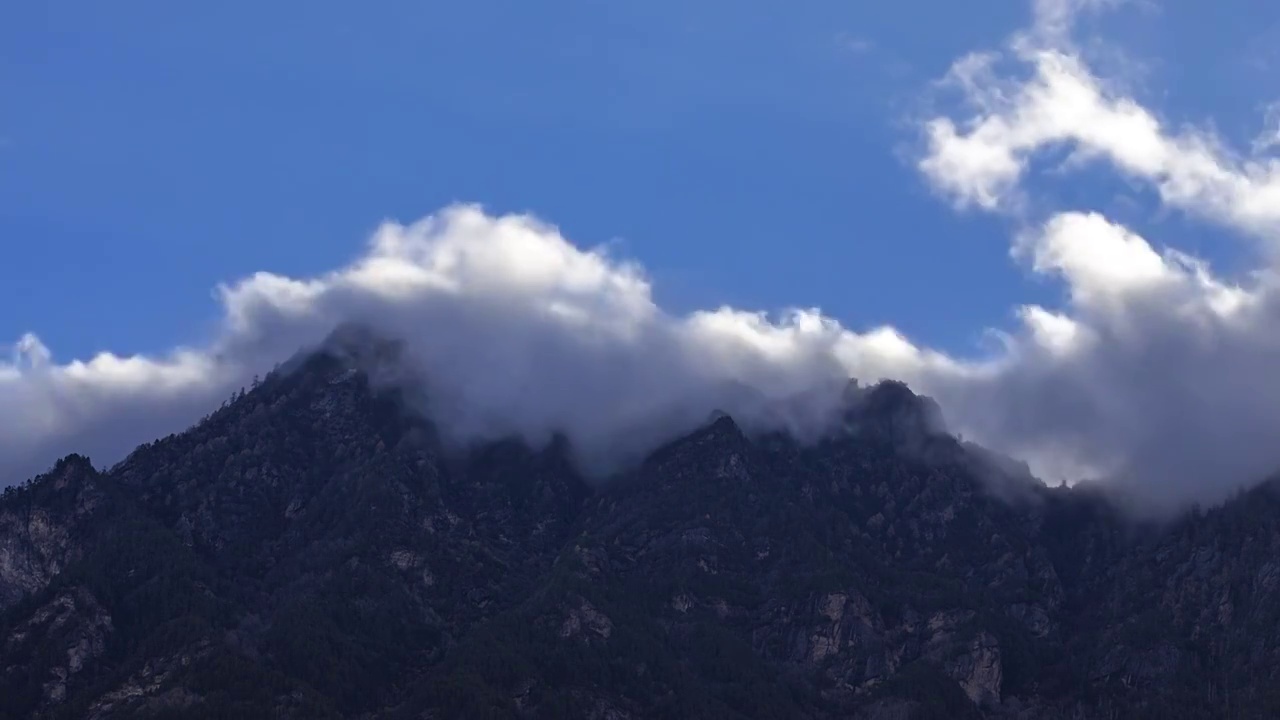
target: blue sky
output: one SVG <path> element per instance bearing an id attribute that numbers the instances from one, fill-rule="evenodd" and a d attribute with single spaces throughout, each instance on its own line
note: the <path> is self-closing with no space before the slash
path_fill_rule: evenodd
<path id="1" fill-rule="evenodd" d="M 879 4 L 816 0 L 779 12 L 777 4 L 712 0 L 634 3 L 481 1 L 468 3 L 385 2 L 356 10 L 346 3 L 272 4 L 229 2 L 212 4 L 51 2 L 10 4 L 0 11 L 0 231 L 10 249 L 0 272 L 0 338 L 36 331 L 60 357 L 83 357 L 97 351 L 144 352 L 201 340 L 219 315 L 209 292 L 219 282 L 261 269 L 303 275 L 335 267 L 357 253 L 367 233 L 384 218 L 413 219 L 454 201 L 473 201 L 497 211 L 534 211 L 583 245 L 621 240 L 620 251 L 645 263 L 667 305 L 688 308 L 724 303 L 771 310 L 813 305 L 857 328 L 890 322 L 914 338 L 958 352 L 973 352 L 985 326 L 1004 326 L 1011 302 L 1050 296 L 1007 259 L 1003 227 L 990 218 L 951 213 L 902 157 L 916 139 L 911 121 L 931 83 L 964 51 L 994 45 L 1026 20 L 1028 8 L 1013 2 L 972 6 L 926 0 Z M 1169 104 L 1196 120 L 1203 100 L 1230 107 L 1224 131 L 1253 133 L 1259 84 L 1273 85 L 1280 10 L 1240 1 L 1218 4 L 1176 3 L 1108 18 L 1150 66 L 1179 90 Z"/>
<path id="2" fill-rule="evenodd" d="M 366 235 L 385 217 L 411 220 L 457 200 L 480 202 L 495 211 L 534 211 L 582 245 L 621 240 L 620 251 L 643 261 L 669 305 L 688 307 L 725 303 L 767 309 L 814 304 L 856 326 L 892 321 L 913 335 L 959 349 L 972 345 L 982 325 L 1001 322 L 1020 281 L 989 218 L 958 218 L 928 190 L 898 151 L 914 139 L 905 122 L 927 84 L 968 47 L 993 44 L 1026 17 L 1025 7 L 974 18 L 952 4 L 913 0 L 888 7 L 844 2 L 813 2 L 780 15 L 775 4 L 728 2 L 521 2 L 484 0 L 470 3 L 312 3 L 304 13 L 286 4 L 234 2 L 205 4 L 52 2 L 8 4 L 0 15 L 0 235 L 12 249 L 0 271 L 0 338 L 35 330 L 60 357 L 82 357 L 99 350 L 154 351 L 206 335 L 218 312 L 209 294 L 216 283 L 260 269 L 303 275 L 335 267 L 358 253 Z"/>
<path id="3" fill-rule="evenodd" d="M 1280 466 L 1280 396 L 1270 390 L 1280 329 L 1280 6 L 1237 0 L 1210 4 L 1151 0 L 1033 0 L 978 5 L 927 0 L 874 3 L 644 2 L 474 2 L 281 5 L 277 3 L 10 3 L 0 8 L 0 338 L 0 404 L 0 486 L 65 451 L 87 450 L 114 458 L 133 444 L 185 426 L 263 367 L 345 319 L 380 320 L 419 339 L 431 371 L 460 387 L 469 417 L 533 437 L 555 424 L 616 430 L 635 418 L 592 416 L 601 404 L 626 409 L 665 398 L 704 411 L 721 380 L 748 381 L 783 396 L 830 374 L 902 378 L 940 398 L 956 430 L 1028 459 L 1045 478 L 1121 477 L 1153 494 L 1211 499 L 1228 485 L 1197 477 L 1246 478 Z M 549 397 L 530 389 L 552 376 L 582 381 L 580 397 Z M 821 310 L 762 321 L 750 311 Z"/>

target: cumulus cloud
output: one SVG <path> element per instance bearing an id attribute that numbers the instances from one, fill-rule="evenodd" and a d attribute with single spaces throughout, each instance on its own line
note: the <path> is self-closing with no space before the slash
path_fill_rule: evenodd
<path id="1" fill-rule="evenodd" d="M 1068 146 L 1077 162 L 1104 161 L 1131 178 L 1152 184 L 1167 205 L 1240 229 L 1271 242 L 1280 234 L 1280 160 L 1258 153 L 1243 156 L 1233 152 L 1211 132 L 1194 128 L 1170 128 L 1150 110 L 1094 74 L 1068 35 L 1074 16 L 1083 9 L 1101 3 L 1061 0 L 1038 0 L 1034 27 L 1014 36 L 1005 53 L 974 53 L 954 63 L 943 83 L 959 89 L 975 113 L 959 120 L 946 115 L 926 122 L 927 151 L 919 166 L 929 179 L 960 206 L 974 206 L 988 210 L 1017 210 L 1020 183 L 1038 155 L 1055 148 Z M 1022 73 L 1003 75 L 998 70 L 1011 60 Z"/>
<path id="2" fill-rule="evenodd" d="M 960 91 L 965 108 L 924 122 L 925 150 L 918 167 L 935 188 L 959 206 L 1004 214 L 1023 228 L 1012 243 L 1012 254 L 1033 272 L 1058 279 L 1068 292 L 1063 308 L 1022 307 L 1019 329 L 1005 338 L 1006 355 L 976 379 L 933 378 L 946 400 L 975 435 L 1028 458 L 1043 475 L 1105 478 L 1131 490 L 1148 504 L 1219 500 L 1232 489 L 1280 470 L 1280 396 L 1269 370 L 1280 360 L 1280 305 L 1272 250 L 1280 238 L 1280 164 L 1268 154 L 1269 134 L 1245 153 L 1235 151 L 1208 129 L 1172 126 L 1113 83 L 1096 75 L 1072 35 L 1080 13 L 1101 8 L 1100 2 L 1037 0 L 1032 27 L 1015 34 L 1003 50 L 969 55 L 954 63 L 943 84 Z M 1172 248 L 1163 248 L 1097 212 L 1072 210 L 1036 218 L 1029 204 L 1043 160 L 1069 152 L 1068 171 L 1091 163 L 1153 188 L 1162 204 L 1217 225 L 1220 238 L 1246 237 L 1261 245 L 1266 263 L 1236 282 L 1222 279 L 1203 261 Z"/>
<path id="3" fill-rule="evenodd" d="M 410 225 L 386 223 L 373 235 L 363 256 L 348 266 L 319 277 L 298 279 L 264 272 L 218 288 L 223 317 L 219 334 L 207 347 L 177 351 L 166 357 L 100 355 L 89 361 L 58 364 L 34 335 L 20 340 L 9 363 L 0 366 L 0 402 L 12 409 L 0 418 L 0 472 L 11 483 L 65 451 L 80 450 L 103 460 L 117 459 L 137 442 L 181 428 L 276 362 L 320 340 L 340 324 L 356 323 L 405 341 L 407 354 L 426 371 L 433 415 L 459 439 L 520 434 L 538 444 L 557 432 L 566 432 L 588 462 L 646 449 L 669 433 L 689 428 L 720 408 L 759 421 L 763 405 L 791 414 L 771 420 L 800 433 L 815 432 L 828 422 L 853 367 L 861 377 L 894 375 L 907 368 L 951 367 L 953 360 L 915 347 L 889 328 L 854 334 L 815 310 L 794 310 L 777 317 L 725 308 L 675 316 L 654 304 L 650 282 L 638 266 L 570 243 L 555 228 L 527 215 L 490 216 L 477 206 L 454 206 Z M 771 403 L 807 393 L 815 403 Z"/>
<path id="4" fill-rule="evenodd" d="M 939 399 L 953 430 L 1027 460 L 1044 479 L 1102 478 L 1127 489 L 1152 508 L 1220 499 L 1230 490 L 1280 468 L 1280 387 L 1269 379 L 1280 358 L 1280 299 L 1275 268 L 1268 264 L 1239 280 L 1222 279 L 1203 260 L 1156 243 L 1095 211 L 1072 208 L 1036 217 L 1026 201 L 1045 153 L 1065 148 L 1079 162 L 1100 165 L 1153 188 L 1164 204 L 1219 224 L 1225 236 L 1239 235 L 1273 245 L 1280 216 L 1280 173 L 1265 141 L 1248 154 L 1233 151 L 1207 130 L 1170 125 L 1092 70 L 1072 38 L 1080 15 L 1115 3 L 1098 0 L 1035 0 L 1032 24 L 998 50 L 959 58 L 945 79 L 964 99 L 963 107 L 923 122 L 922 176 L 956 205 L 1001 214 L 1012 221 L 1011 255 L 1032 273 L 1053 279 L 1066 290 L 1061 307 L 1023 306 L 995 357 L 960 359 L 915 344 L 890 327 L 857 332 L 811 308 L 771 316 L 727 307 L 677 315 L 658 307 L 643 268 L 600 250 L 579 248 L 534 216 L 491 216 L 476 206 L 454 206 L 411 224 L 384 223 L 352 264 L 309 279 L 259 273 L 218 288 L 223 322 L 208 344 L 159 357 L 103 355 L 63 364 L 33 336 L 22 337 L 0 368 L 0 482 L 14 482 L 72 449 L 113 461 L 138 442 L 182 428 L 262 371 L 347 322 L 361 323 L 406 341 L 408 354 L 426 370 L 434 414 L 461 439 L 518 433 L 536 443 L 564 431 L 588 462 L 642 449 L 721 410 L 811 433 L 829 421 L 845 379 L 900 378 Z M 770 403 L 800 395 L 806 403 Z"/>

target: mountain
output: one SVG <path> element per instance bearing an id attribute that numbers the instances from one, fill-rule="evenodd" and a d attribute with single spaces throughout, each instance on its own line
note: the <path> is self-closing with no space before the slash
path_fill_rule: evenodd
<path id="1" fill-rule="evenodd" d="M 801 443 L 784 434 L 751 435 L 723 413 L 605 482 L 581 477 L 564 438 L 535 449 L 515 440 L 454 447 L 391 386 L 372 380 L 394 362 L 394 346 L 349 338 L 289 364 L 187 431 L 147 444 L 107 471 L 76 454 L 0 499 L 0 718 L 865 718 L 1259 718 L 1280 717 L 1280 486 L 1269 482 L 1219 508 L 1158 525 L 1135 523 L 1097 489 L 1045 488 L 1016 463 L 946 435 L 935 404 L 892 381 L 851 392 L 843 429 L 819 442 Z"/>

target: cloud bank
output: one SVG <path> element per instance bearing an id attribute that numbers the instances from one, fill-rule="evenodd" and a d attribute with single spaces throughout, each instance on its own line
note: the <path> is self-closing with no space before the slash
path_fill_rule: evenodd
<path id="1" fill-rule="evenodd" d="M 1270 375 L 1280 357 L 1280 308 L 1274 250 L 1280 240 L 1280 165 L 1266 141 L 1254 144 L 1249 154 L 1234 151 L 1210 130 L 1170 126 L 1115 84 L 1095 75 L 1071 34 L 1080 15 L 1119 3 L 1094 0 L 1036 0 L 1032 27 L 1015 34 L 1002 51 L 971 54 L 956 61 L 942 84 L 961 92 L 966 110 L 924 122 L 925 151 L 917 166 L 930 183 L 958 207 L 1005 214 L 1019 227 L 1010 252 L 1033 272 L 1060 280 L 1067 293 L 1064 307 L 1052 309 L 1031 305 L 1017 309 L 1022 326 L 1006 339 L 1006 354 L 977 382 L 932 377 L 974 435 L 1030 459 L 1041 474 L 1105 478 L 1156 504 L 1219 500 L 1233 489 L 1280 470 L 1280 392 Z M 1054 157 L 1053 175 L 1087 167 L 1108 169 L 1153 191 L 1163 205 L 1214 225 L 1220 238 L 1249 238 L 1265 262 L 1239 281 L 1217 277 L 1207 263 L 1170 247 L 1159 247 L 1137 232 L 1088 209 L 1072 209 L 1039 217 L 1030 209 L 1035 177 Z"/>
<path id="2" fill-rule="evenodd" d="M 999 49 L 958 59 L 942 83 L 960 92 L 964 106 L 923 120 L 920 175 L 956 208 L 1000 214 L 1010 220 L 1012 258 L 1065 288 L 1061 307 L 1022 306 L 995 357 L 962 359 L 916 345 L 888 326 L 859 333 L 811 308 L 772 316 L 728 307 L 677 315 L 658 307 L 643 269 L 600 250 L 579 248 L 534 216 L 491 216 L 478 206 L 457 205 L 410 224 L 384 223 L 355 262 L 322 276 L 299 279 L 262 272 L 219 288 L 222 324 L 209 344 L 156 357 L 103 355 L 60 364 L 33 334 L 18 340 L 0 374 L 0 485 L 17 482 L 69 450 L 90 453 L 100 462 L 117 459 L 139 442 L 180 429 L 267 368 L 347 322 L 359 322 L 408 340 L 410 355 L 425 365 L 442 422 L 465 438 L 520 433 L 536 443 L 561 430 L 588 456 L 614 453 L 620 436 L 642 446 L 657 439 L 635 432 L 666 416 L 672 429 L 704 420 L 717 407 L 752 415 L 753 407 L 736 388 L 749 385 L 765 398 L 818 397 L 777 421 L 801 432 L 823 425 L 845 379 L 900 378 L 939 399 L 952 427 L 967 437 L 1026 459 L 1044 479 L 1103 478 L 1155 507 L 1219 500 L 1234 488 L 1280 468 L 1280 388 L 1269 372 L 1280 360 L 1280 295 L 1272 254 L 1244 280 L 1227 281 L 1198 258 L 1158 245 L 1088 207 L 1036 215 L 1029 200 L 1047 154 L 1070 152 L 1066 169 L 1101 166 L 1153 189 L 1161 202 L 1270 249 L 1280 229 L 1280 167 L 1263 141 L 1246 153 L 1231 150 L 1208 130 L 1168 127 L 1157 115 L 1095 74 L 1072 38 L 1078 15 L 1112 4 L 1093 0 L 1037 0 L 1032 24 Z"/>
<path id="3" fill-rule="evenodd" d="M 760 418 L 760 405 L 806 393 L 822 401 L 788 405 L 791 415 L 776 420 L 800 433 L 826 425 L 853 367 L 862 375 L 890 376 L 907 367 L 950 366 L 948 358 L 916 348 L 889 328 L 855 335 L 815 310 L 793 310 L 777 318 L 725 308 L 675 317 L 654 304 L 651 284 L 638 266 L 569 243 L 555 228 L 527 215 L 489 216 L 478 206 L 458 205 L 409 225 L 386 223 L 371 237 L 364 255 L 350 265 L 320 277 L 298 279 L 262 272 L 218 289 L 223 316 L 219 335 L 208 347 L 177 351 L 166 357 L 119 357 L 105 353 L 87 362 L 58 363 L 34 335 L 21 339 L 9 364 L 0 367 L 0 404 L 13 409 L 0 418 L 0 471 L 10 483 L 73 448 L 99 459 L 117 459 L 136 443 L 183 427 L 260 373 L 304 347 L 317 344 L 337 326 L 353 322 L 406 342 L 407 355 L 424 369 L 434 416 L 459 439 L 520 434 L 538 444 L 563 431 L 590 460 L 653 445 L 655 422 L 676 433 L 704 420 L 717 408 Z"/>

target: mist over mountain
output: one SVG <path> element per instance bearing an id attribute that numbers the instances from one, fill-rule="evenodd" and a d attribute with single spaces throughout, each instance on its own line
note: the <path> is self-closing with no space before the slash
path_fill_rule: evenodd
<path id="1" fill-rule="evenodd" d="M 303 347 L 315 347 L 337 326 L 365 327 L 402 344 L 404 374 L 428 384 L 429 412 L 457 442 L 490 441 L 513 434 L 538 447 L 560 433 L 571 439 L 577 461 L 595 475 L 622 468 L 721 409 L 745 424 L 814 439 L 837 425 L 846 381 L 900 380 L 938 400 L 952 432 L 1022 461 L 1048 483 L 1094 481 L 1124 493 L 1142 513 L 1169 516 L 1195 503 L 1214 505 L 1268 477 L 1280 464 L 1280 391 L 1270 377 L 1280 358 L 1280 296 L 1274 244 L 1280 228 L 1280 170 L 1271 140 L 1239 150 L 1211 128 L 1168 122 L 1095 68 L 1102 39 L 1080 34 L 1080 25 L 1118 3 L 1036 0 L 1029 23 L 998 47 L 958 57 L 926 100 L 911 158 L 920 179 L 960 211 L 992 214 L 1009 233 L 1009 257 L 1059 299 L 1009 306 L 1006 325 L 972 331 L 995 342 L 974 349 L 937 349 L 890 326 L 852 327 L 811 306 L 771 313 L 730 305 L 678 311 L 658 304 L 653 281 L 639 263 L 605 247 L 580 246 L 533 214 L 495 214 L 475 204 L 453 204 L 412 222 L 385 221 L 347 264 L 305 276 L 262 271 L 231 278 L 218 287 L 211 331 L 168 351 L 62 360 L 32 332 L 19 337 L 0 367 L 0 486 L 20 482 L 69 452 L 84 452 L 109 465 L 148 439 L 183 429 Z M 1223 270 L 1171 242 L 1088 206 L 1063 206 L 1049 187 L 1087 166 L 1118 177 L 1159 202 L 1161 213 L 1184 214 L 1209 227 L 1214 241 L 1243 239 L 1250 250 L 1242 268 Z M 945 314 L 949 298 L 937 297 L 938 314 Z M 1072 161 L 1054 165 L 1059 150 Z"/>
<path id="2" fill-rule="evenodd" d="M 366 327 L 401 344 L 404 374 L 429 382 L 430 412 L 455 439 L 485 441 L 515 434 L 538 446 L 559 432 L 571 438 L 577 458 L 597 474 L 637 460 L 659 443 L 688 430 L 714 410 L 728 411 L 747 425 L 785 429 L 801 438 L 819 436 L 836 421 L 844 387 L 852 377 L 868 385 L 886 377 L 905 381 L 938 399 L 952 431 L 1030 463 L 1033 472 L 1051 482 L 1096 479 L 1124 489 L 1145 511 L 1165 515 L 1196 501 L 1213 504 L 1267 476 L 1280 462 L 1270 431 L 1280 423 L 1259 371 L 1270 362 L 1247 347 L 1221 344 L 1239 331 L 1261 338 L 1269 331 L 1233 320 L 1208 342 L 1178 326 L 1135 316 L 1064 355 L 1064 346 L 1022 346 L 1004 357 L 970 362 L 918 347 L 888 327 L 856 334 L 813 309 L 774 318 L 727 308 L 675 316 L 654 304 L 651 286 L 637 267 L 598 251 L 580 251 L 547 225 L 527 216 L 490 217 L 477 207 L 456 207 L 410 226 L 387 224 L 374 236 L 368 254 L 341 271 L 305 281 L 262 273 L 220 290 L 224 313 L 220 334 L 206 347 L 178 350 L 165 357 L 99 355 L 90 361 L 60 364 L 32 335 L 20 342 L 14 363 L 0 367 L 0 479 L 17 483 L 67 452 L 84 452 L 109 465 L 149 438 L 180 430 L 216 408 L 219 402 L 304 347 L 317 347 L 335 326 Z M 1215 367 L 1171 369 L 1170 362 L 1185 356 Z M 1114 332 L 1160 330 L 1162 336 L 1122 337 Z M 1107 379 L 1099 385 L 1088 369 L 1095 362 Z M 1142 308 L 1168 308 L 1168 302 L 1140 300 Z M 1115 235 L 1103 225 L 1089 242 Z M 1125 352 L 1124 358 L 1105 358 L 1093 352 Z"/>

